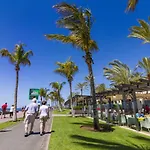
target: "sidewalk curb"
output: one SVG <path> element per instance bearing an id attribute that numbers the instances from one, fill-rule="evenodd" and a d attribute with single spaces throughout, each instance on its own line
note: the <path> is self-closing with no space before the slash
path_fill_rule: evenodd
<path id="1" fill-rule="evenodd" d="M 50 134 L 47 140 L 45 150 L 48 150 L 49 149 L 49 145 L 51 134 Z M 53 120 L 53 116 L 52 115 L 51 120 L 50 133 L 52 130 Z"/>

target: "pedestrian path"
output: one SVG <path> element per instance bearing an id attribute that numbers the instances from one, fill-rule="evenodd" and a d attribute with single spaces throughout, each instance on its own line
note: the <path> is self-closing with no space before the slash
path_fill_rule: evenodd
<path id="1" fill-rule="evenodd" d="M 41 137 L 39 133 L 39 121 L 40 120 L 36 119 L 33 131 L 35 133 L 27 137 L 24 137 L 24 123 L 22 122 L 15 126 L 11 128 L 6 129 L 2 131 L 0 131 L 0 150 L 47 150 L 47 146 L 49 141 L 49 137 L 51 133 L 49 132 L 50 130 L 52 119 L 53 118 L 49 119 L 46 126 L 46 130 L 45 130 L 47 133 Z"/>
<path id="2" fill-rule="evenodd" d="M 6 115 L 6 118 L 2 118 L 2 120 L 0 115 L 0 123 L 3 123 L 8 121 L 12 121 L 13 119 L 14 118 L 10 118 L 9 115 L 10 114 Z M 22 112 L 18 112 L 17 115 L 18 118 L 22 118 L 23 117 L 23 113 Z"/>

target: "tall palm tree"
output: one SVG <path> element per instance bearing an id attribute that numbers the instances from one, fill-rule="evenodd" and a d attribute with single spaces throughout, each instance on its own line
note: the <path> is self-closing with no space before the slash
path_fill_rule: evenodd
<path id="1" fill-rule="evenodd" d="M 18 89 L 19 77 L 19 73 L 21 65 L 24 66 L 29 65 L 30 67 L 31 63 L 29 58 L 31 58 L 29 57 L 33 55 L 33 52 L 30 50 L 26 52 L 24 49 L 25 44 L 16 44 L 13 52 L 12 53 L 10 52 L 6 49 L 4 49 L 0 50 L 0 55 L 3 57 L 7 57 L 9 59 L 10 63 L 14 65 L 15 66 L 16 76 L 16 85 L 15 89 L 14 104 L 14 113 L 13 120 L 16 121 L 17 121 L 17 105 Z"/>
<path id="2" fill-rule="evenodd" d="M 118 60 L 114 60 L 114 61 L 109 63 L 109 65 L 113 68 L 109 68 L 105 67 L 104 70 L 104 75 L 107 79 L 111 81 L 112 85 L 126 84 L 130 84 L 131 80 L 132 81 L 136 82 L 137 81 L 141 78 L 141 74 L 137 73 L 136 74 L 131 72 L 130 68 L 125 64 L 123 63 Z"/>
<path id="3" fill-rule="evenodd" d="M 78 83 L 76 89 L 76 90 L 80 90 L 81 93 L 79 94 L 83 95 L 83 90 L 87 89 L 88 87 L 88 86 L 87 82 L 82 82 L 84 83 Z"/>
<path id="4" fill-rule="evenodd" d="M 48 34 L 46 35 L 47 39 L 52 40 L 57 40 L 67 44 L 69 43 L 78 48 L 82 50 L 85 54 L 85 56 L 83 57 L 88 67 L 90 79 L 91 90 L 93 102 L 94 122 L 94 127 L 95 129 L 99 129 L 99 123 L 98 116 L 96 99 L 95 94 L 95 88 L 93 74 L 93 70 L 92 66 L 94 62 L 93 61 L 92 56 L 92 52 L 96 50 L 98 50 L 98 45 L 97 47 L 96 41 L 92 40 L 91 35 L 91 31 L 94 20 L 90 10 L 85 8 L 81 8 L 81 7 L 78 8 L 74 5 L 70 5 L 66 3 L 61 3 L 53 7 L 57 9 L 57 10 L 61 16 L 61 17 L 57 22 L 58 26 L 61 27 L 66 28 L 70 31 L 69 35 L 55 34 Z"/>
<path id="5" fill-rule="evenodd" d="M 106 90 L 106 87 L 104 83 L 102 84 L 97 85 L 95 89 L 96 89 L 96 93 L 98 93 L 102 92 Z"/>
<path id="6" fill-rule="evenodd" d="M 145 70 L 145 71 L 147 75 L 147 77 L 150 81 L 150 58 L 145 57 L 141 60 L 143 61 L 139 61 L 138 66 L 139 67 Z"/>
<path id="7" fill-rule="evenodd" d="M 141 26 L 135 26 L 131 27 L 130 31 L 131 31 L 130 35 L 128 37 L 138 38 L 139 39 L 143 40 L 144 45 L 146 43 L 150 43 L 150 24 L 147 22 L 143 20 L 138 20 L 138 21 L 140 25 Z M 150 21 L 150 16 L 148 20 Z"/>
<path id="8" fill-rule="evenodd" d="M 126 10 L 127 11 L 134 11 L 137 4 L 139 0 L 128 0 L 128 4 Z"/>
<path id="9" fill-rule="evenodd" d="M 74 75 L 78 72 L 78 66 L 76 66 L 76 64 L 72 61 L 69 59 L 65 62 L 63 63 L 58 62 L 56 63 L 58 67 L 55 71 L 57 73 L 65 77 L 66 78 L 67 78 L 69 84 L 70 92 L 71 99 L 70 100 L 70 106 L 73 113 L 72 98 L 72 83 Z"/>
<path id="10" fill-rule="evenodd" d="M 51 82 L 50 85 L 57 94 L 57 99 L 60 112 L 61 110 L 63 99 L 61 96 L 61 91 L 63 87 L 64 84 L 66 84 L 66 82 L 58 83 L 60 82 Z"/>

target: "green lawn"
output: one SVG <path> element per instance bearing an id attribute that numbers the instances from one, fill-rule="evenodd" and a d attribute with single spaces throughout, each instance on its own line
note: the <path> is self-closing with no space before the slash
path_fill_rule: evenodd
<path id="1" fill-rule="evenodd" d="M 60 150 L 58 149 L 65 150 L 115 150 L 150 150 L 150 137 L 139 134 L 128 130 L 117 127 L 112 127 L 113 131 L 111 132 L 106 132 L 108 131 L 102 132 L 94 132 L 85 130 L 80 128 L 80 125 L 92 125 L 92 120 L 86 118 L 76 117 L 78 118 L 66 117 L 55 117 L 53 121 L 53 130 L 50 141 L 49 149 L 52 150 Z"/>
<path id="2" fill-rule="evenodd" d="M 17 122 L 9 121 L 2 123 L 0 123 L 0 130 L 4 129 L 11 126 L 15 125 L 24 119 L 21 118 L 20 119 L 19 118 Z"/>
<path id="3" fill-rule="evenodd" d="M 60 112 L 59 110 L 55 110 L 54 109 L 53 114 L 69 114 L 70 113 L 70 109 L 64 109 Z"/>

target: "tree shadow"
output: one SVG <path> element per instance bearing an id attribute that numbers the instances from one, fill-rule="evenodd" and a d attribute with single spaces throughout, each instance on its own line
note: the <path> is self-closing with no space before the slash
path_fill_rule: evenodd
<path id="1" fill-rule="evenodd" d="M 104 123 L 101 123 L 99 124 L 100 128 L 100 132 L 113 132 L 115 129 L 113 125 L 108 124 Z M 84 127 L 83 126 L 87 127 L 91 127 L 92 128 L 93 127 L 93 123 L 90 121 L 86 121 L 82 122 L 74 122 L 70 124 L 80 125 L 80 127 Z"/>
<path id="2" fill-rule="evenodd" d="M 150 147 L 143 145 L 137 146 L 139 145 L 133 144 L 133 147 L 127 145 L 119 144 L 121 143 L 109 142 L 104 140 L 92 138 L 78 135 L 71 135 L 71 138 L 78 140 L 80 140 L 80 142 L 72 142 L 74 143 L 82 146 L 83 147 L 93 149 L 98 149 L 99 146 L 102 149 L 117 150 L 150 150 Z"/>
<path id="3" fill-rule="evenodd" d="M 129 136 L 132 138 L 139 139 L 137 140 L 143 141 L 150 142 L 150 137 L 148 138 L 149 137 L 137 136 Z"/>

